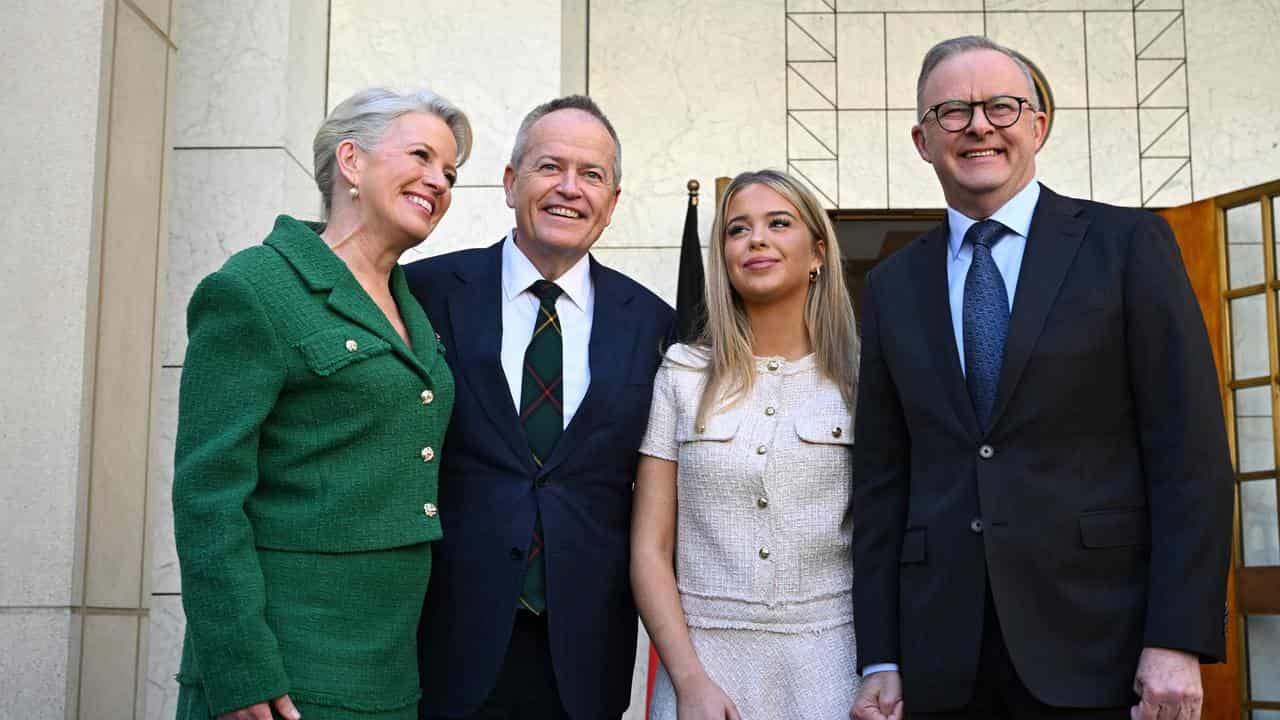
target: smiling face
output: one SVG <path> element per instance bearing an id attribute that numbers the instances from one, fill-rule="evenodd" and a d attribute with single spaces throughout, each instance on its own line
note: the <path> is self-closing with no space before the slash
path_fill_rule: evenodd
<path id="1" fill-rule="evenodd" d="M 1021 117 L 1011 127 L 995 128 L 980 108 L 975 108 L 971 124 L 961 132 L 949 132 L 940 127 L 932 112 L 911 130 L 920 157 L 932 164 L 942 186 L 948 205 L 972 218 L 986 218 L 1035 178 L 1035 155 L 1043 141 L 1047 122 L 1046 114 L 1023 104 Z M 978 101 L 1004 95 L 1035 99 L 1035 89 L 1028 87 L 1027 77 L 1011 58 L 995 50 L 977 49 L 951 56 L 939 63 L 928 76 L 921 99 L 924 109 L 949 100 Z"/>
<path id="2" fill-rule="evenodd" d="M 808 294 L 811 272 L 821 267 L 825 248 L 804 223 L 797 208 L 778 192 L 763 184 L 751 184 L 743 187 L 731 197 L 726 208 L 725 234 L 722 239 L 725 267 L 731 286 L 747 305 L 765 305 L 788 299 L 803 298 Z"/>
<path id="3" fill-rule="evenodd" d="M 518 168 L 508 165 L 503 176 L 507 203 L 515 212 L 518 245 L 540 271 L 554 275 L 567 269 L 585 255 L 610 222 L 620 191 L 613 173 L 615 150 L 614 141 L 603 124 L 587 112 L 575 109 L 563 109 L 546 114 L 529 128 L 527 146 Z"/>
<path id="4" fill-rule="evenodd" d="M 410 245 L 420 242 L 432 232 L 451 204 L 451 188 L 456 180 L 457 143 L 447 124 L 437 116 L 426 113 L 409 113 L 398 118 L 391 123 L 379 144 L 367 152 L 357 150 L 359 173 L 358 184 L 361 209 L 366 225 L 381 229 L 389 236 L 397 235 L 407 239 Z"/>

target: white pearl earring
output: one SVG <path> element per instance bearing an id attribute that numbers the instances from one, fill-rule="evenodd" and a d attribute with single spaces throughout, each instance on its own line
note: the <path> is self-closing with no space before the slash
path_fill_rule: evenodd
<path id="1" fill-rule="evenodd" d="M 358 198 L 359 194 L 359 190 L 357 187 L 353 186 L 349 188 L 349 193 L 352 199 Z"/>

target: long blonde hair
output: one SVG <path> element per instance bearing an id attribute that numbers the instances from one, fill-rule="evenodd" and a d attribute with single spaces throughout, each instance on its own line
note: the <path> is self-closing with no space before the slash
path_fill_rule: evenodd
<path id="1" fill-rule="evenodd" d="M 822 270 L 809 288 L 804 314 L 805 328 L 814 351 L 818 371 L 837 385 L 851 410 L 855 401 L 859 347 L 854 311 L 844 279 L 839 246 L 831 221 L 813 193 L 798 180 L 782 172 L 767 169 L 740 174 L 732 180 L 718 204 L 710 242 L 706 289 L 706 323 L 696 344 L 707 356 L 707 380 L 698 408 L 696 424 L 702 426 L 715 407 L 740 401 L 752 389 L 756 374 L 752 333 L 741 296 L 733 289 L 728 276 L 723 249 L 728 205 L 737 192 L 750 185 L 764 185 L 793 204 L 816 242 L 824 246 Z"/>

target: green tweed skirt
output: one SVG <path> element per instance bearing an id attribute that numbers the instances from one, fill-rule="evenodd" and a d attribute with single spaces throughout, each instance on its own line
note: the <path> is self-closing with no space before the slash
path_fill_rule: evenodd
<path id="1" fill-rule="evenodd" d="M 421 694 L 417 658 L 417 630 L 431 567 L 430 542 L 384 550 L 348 553 L 287 552 L 258 548 L 258 555 L 266 587 L 266 621 L 275 634 L 290 683 L 289 695 L 305 720 L 418 720 L 417 705 Z M 177 704 L 177 720 L 209 720 L 213 718 L 200 683 L 182 683 Z"/>

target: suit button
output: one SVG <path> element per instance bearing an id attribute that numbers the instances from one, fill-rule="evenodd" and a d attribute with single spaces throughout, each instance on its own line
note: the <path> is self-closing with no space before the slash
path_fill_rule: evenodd
<path id="1" fill-rule="evenodd" d="M 766 416 L 774 416 L 777 410 L 772 406 L 768 406 L 770 407 L 766 407 L 764 411 Z"/>
<path id="2" fill-rule="evenodd" d="M 756 447 L 756 453 L 759 455 L 765 455 L 767 452 L 767 447 L 763 445 Z"/>
<path id="3" fill-rule="evenodd" d="M 423 507 L 424 512 L 425 516 L 429 518 L 435 518 L 438 514 L 438 510 L 437 506 L 431 503 L 426 503 Z"/>
<path id="4" fill-rule="evenodd" d="M 434 450 L 430 447 L 426 447 L 422 449 L 421 454 L 422 460 L 425 462 L 430 462 L 434 459 L 435 455 Z"/>
<path id="5" fill-rule="evenodd" d="M 434 394 L 431 389 L 426 389 L 422 391 L 420 396 L 423 404 L 428 405 L 432 403 L 434 399 Z"/>
<path id="6" fill-rule="evenodd" d="M 978 453 L 980 458 L 985 459 L 989 459 L 993 457 L 996 452 L 992 446 L 983 444 L 979 449 Z"/>
<path id="7" fill-rule="evenodd" d="M 353 339 L 348 339 L 345 343 L 345 347 L 348 352 L 356 352 L 359 348 L 358 343 Z"/>
<path id="8" fill-rule="evenodd" d="M 546 486 L 549 482 L 549 478 L 545 476 L 535 479 L 535 486 L 541 488 Z"/>
<path id="9" fill-rule="evenodd" d="M 523 552 L 520 548 L 516 547 L 512 547 L 509 552 L 510 559 L 518 561 L 521 560 L 523 556 Z"/>
<path id="10" fill-rule="evenodd" d="M 842 437 L 843 431 L 842 427 L 834 427 L 831 432 L 833 438 L 838 438 Z"/>
<path id="11" fill-rule="evenodd" d="M 969 525 L 969 529 L 973 532 L 979 534 L 983 533 L 984 525 L 982 518 L 974 518 Z"/>
<path id="12" fill-rule="evenodd" d="M 761 548 L 758 553 L 761 559 L 768 559 L 770 555 L 770 551 L 766 548 Z"/>
<path id="13" fill-rule="evenodd" d="M 762 496 L 757 499 L 757 505 L 760 509 L 764 509 L 768 507 L 769 503 L 767 497 Z"/>

